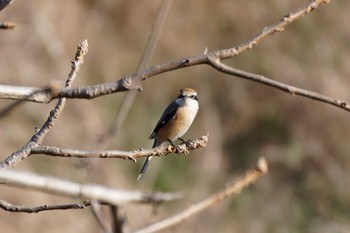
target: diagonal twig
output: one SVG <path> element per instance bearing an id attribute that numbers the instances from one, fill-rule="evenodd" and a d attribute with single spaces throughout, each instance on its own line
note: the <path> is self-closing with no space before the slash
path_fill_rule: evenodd
<path id="1" fill-rule="evenodd" d="M 101 206 L 99 202 L 95 200 L 91 201 L 91 210 L 95 218 L 98 222 L 101 227 L 103 228 L 104 232 L 105 233 L 113 233 L 112 230 L 111 226 L 110 226 L 108 221 L 104 214 L 103 213 L 101 209 Z"/>
<path id="2" fill-rule="evenodd" d="M 0 168 L 8 167 L 12 167 L 16 165 L 16 164 L 29 156 L 31 152 L 31 149 L 38 145 L 42 144 L 42 141 L 51 128 L 55 125 L 64 107 L 66 102 L 66 98 L 60 98 L 54 109 L 50 112 L 49 116 L 46 121 L 40 129 L 38 129 L 28 142 L 21 148 L 17 151 L 13 153 L 3 161 L 0 162 Z M 83 62 L 84 58 L 88 51 L 88 43 L 86 39 L 80 44 L 78 46 L 77 51 L 74 58 L 71 62 L 71 70 L 66 81 L 65 87 L 71 87 L 72 84 L 79 70 L 80 66 Z"/>
<path id="3" fill-rule="evenodd" d="M 317 93 L 312 91 L 307 90 L 294 86 L 270 79 L 264 76 L 236 69 L 227 65 L 222 63 L 219 59 L 209 58 L 209 64 L 214 68 L 224 73 L 236 76 L 245 79 L 263 84 L 291 94 L 309 98 L 312 99 L 329 104 L 330 104 L 343 109 L 350 112 L 350 105 L 343 100 L 334 99 L 330 97 L 323 95 Z"/>
<path id="4" fill-rule="evenodd" d="M 233 183 L 229 185 L 224 189 L 210 196 L 204 200 L 191 206 L 185 210 L 171 217 L 146 227 L 135 232 L 137 233 L 148 233 L 160 231 L 173 226 L 187 219 L 193 215 L 197 214 L 222 201 L 226 199 L 231 196 L 239 194 L 244 188 L 253 183 L 262 175 L 267 174 L 268 170 L 267 163 L 263 157 L 259 159 L 257 164 L 255 168 L 247 171 L 243 176 L 239 178 Z"/>
<path id="5" fill-rule="evenodd" d="M 137 68 L 137 72 L 139 72 L 147 66 L 148 66 L 152 58 L 154 53 L 161 34 L 163 30 L 172 2 L 172 0 L 162 0 L 161 4 L 158 11 L 157 16 L 153 25 L 152 30 L 148 38 L 147 44 L 145 49 L 140 60 L 139 64 Z M 99 147 L 104 144 L 107 144 L 108 139 L 114 138 L 111 136 L 115 135 L 125 120 L 133 103 L 136 96 L 136 92 L 132 91 L 133 92 L 128 92 L 124 95 L 120 105 L 114 117 L 111 122 L 106 131 L 101 134 L 95 141 L 92 146 Z"/>

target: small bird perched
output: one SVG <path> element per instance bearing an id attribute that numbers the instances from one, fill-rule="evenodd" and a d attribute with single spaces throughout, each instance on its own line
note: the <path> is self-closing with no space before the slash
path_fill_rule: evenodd
<path id="1" fill-rule="evenodd" d="M 174 141 L 178 139 L 184 135 L 187 131 L 191 125 L 198 111 L 199 105 L 196 91 L 190 88 L 185 88 L 180 90 L 180 94 L 175 101 L 174 101 L 166 108 L 152 133 L 149 138 L 154 140 L 153 148 L 169 143 L 175 147 Z M 137 180 L 141 179 L 145 173 L 148 166 L 153 156 L 148 156 L 138 176 Z"/>

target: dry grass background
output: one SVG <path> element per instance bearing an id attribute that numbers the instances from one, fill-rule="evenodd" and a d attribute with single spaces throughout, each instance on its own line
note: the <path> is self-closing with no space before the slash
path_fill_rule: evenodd
<path id="1" fill-rule="evenodd" d="M 107 148 L 126 150 L 152 146 L 147 139 L 165 106 L 177 95 L 180 88 L 188 86 L 199 90 L 200 111 L 193 126 L 186 136 L 191 139 L 210 131 L 210 140 L 207 148 L 193 152 L 188 156 L 170 156 L 154 159 L 144 180 L 138 183 L 136 179 L 141 160 L 136 164 L 120 160 L 94 160 L 86 167 L 80 160 L 55 158 L 35 155 L 19 164 L 16 168 L 83 182 L 96 182 L 117 188 L 137 190 L 185 191 L 186 197 L 181 201 L 164 204 L 155 209 L 150 206 L 129 205 L 125 207 L 131 229 L 136 229 L 183 209 L 190 204 L 203 199 L 237 176 L 240 172 L 254 164 L 259 156 L 265 156 L 270 164 L 270 173 L 236 198 L 228 200 L 174 228 L 170 232 L 348 232 L 350 228 L 350 174 L 349 113 L 337 108 L 303 98 L 289 95 L 276 90 L 219 73 L 206 66 L 198 66 L 160 75 L 143 83 L 144 91 L 139 93 L 125 123 L 111 141 Z M 74 56 L 76 45 L 87 37 L 90 50 L 74 85 L 84 85 L 111 82 L 135 71 L 161 1 L 87 1 L 18 1 L 0 12 L 0 21 L 13 21 L 18 25 L 14 31 L 0 31 L 0 76 L 2 84 L 30 86 L 43 86 L 52 80 L 65 80 L 70 68 L 69 60 Z M 330 5 L 322 7 L 287 27 L 285 31 L 267 39 L 253 49 L 226 62 L 232 66 L 340 99 L 349 100 L 350 55 L 349 48 L 350 1 L 332 1 Z M 276 22 L 290 11 L 304 5 L 307 1 L 252 0 L 192 1 L 177 0 L 173 3 L 151 64 L 201 53 L 207 47 L 211 50 L 231 47 L 247 39 L 268 25 Z M 123 95 L 119 93 L 92 100 L 69 100 L 57 125 L 47 136 L 43 144 L 72 148 L 89 149 L 96 138 L 105 131 L 118 108 Z M 1 232 L 102 232 L 89 210 L 69 210 L 28 214 L 0 211 Z M 0 121 L 1 160 L 24 144 L 33 133 L 36 126 L 41 126 L 54 104 L 26 103 Z M 31 191 L 1 186 L 0 198 L 19 205 L 35 205 L 68 202 L 72 200 Z M 11 102 L 2 100 L 0 106 L 5 106 Z"/>

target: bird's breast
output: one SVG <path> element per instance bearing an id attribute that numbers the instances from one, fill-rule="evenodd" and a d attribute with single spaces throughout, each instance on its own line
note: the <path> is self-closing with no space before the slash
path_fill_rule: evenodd
<path id="1" fill-rule="evenodd" d="M 197 113 L 199 107 L 195 108 L 189 106 L 185 106 L 183 107 L 179 107 L 174 117 L 162 128 L 158 131 L 156 137 L 161 141 L 169 140 L 174 141 L 179 138 L 183 136 L 187 131 L 191 125 Z"/>

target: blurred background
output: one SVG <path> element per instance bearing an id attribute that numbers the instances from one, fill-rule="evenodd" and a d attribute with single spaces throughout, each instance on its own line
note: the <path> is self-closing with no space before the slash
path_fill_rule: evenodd
<path id="1" fill-rule="evenodd" d="M 106 160 L 98 159 L 87 161 L 76 159 L 66 159 L 33 155 L 15 168 L 83 183 L 92 182 L 115 188 L 133 190 L 182 191 L 186 194 L 182 200 L 163 204 L 157 207 L 146 205 L 125 205 L 124 209 L 131 229 L 135 230 L 172 215 L 203 199 L 220 189 L 256 163 L 258 157 L 265 156 L 269 163 L 270 173 L 236 197 L 225 201 L 167 231 L 178 232 L 350 232 L 350 142 L 349 113 L 329 105 L 284 93 L 265 86 L 220 73 L 207 66 L 202 65 L 159 75 L 143 83 L 144 90 L 138 93 L 124 123 L 104 145 L 95 143 L 108 129 L 119 107 L 125 93 L 119 93 L 91 100 L 69 100 L 56 126 L 48 133 L 43 144 L 67 148 L 128 150 L 151 147 L 152 143 L 148 138 L 165 107 L 175 98 L 182 87 L 192 87 L 199 92 L 200 109 L 194 124 L 185 137 L 194 139 L 210 132 L 209 144 L 206 148 L 191 152 L 190 156 L 174 155 L 153 159 L 143 182 L 135 182 L 142 160 L 138 160 L 137 164 L 117 159 Z M 77 44 L 87 38 L 89 43 L 89 52 L 75 82 L 75 86 L 112 82 L 136 71 L 160 4 L 161 0 L 137 1 L 101 0 L 17 1 L 0 12 L 0 21 L 12 21 L 18 25 L 14 31 L 0 31 L 0 84 L 24 86 L 44 86 L 53 80 L 65 81 L 70 69 L 70 60 L 74 56 Z M 293 23 L 282 32 L 268 38 L 253 49 L 225 62 L 231 66 L 339 99 L 350 101 L 349 88 L 350 1 L 332 1 L 330 5 L 323 5 L 317 10 Z M 250 38 L 265 27 L 274 23 L 291 11 L 305 5 L 309 1 L 293 0 L 254 0 L 190 1 L 178 0 L 173 2 L 151 64 L 202 53 L 207 46 L 209 51 L 232 47 Z M 0 211 L 1 232 L 103 232 L 88 208 L 84 210 L 50 211 L 35 214 L 13 213 Z M 25 103 L 0 120 L 1 160 L 26 143 L 34 132 L 35 127 L 41 126 L 57 101 L 47 104 Z M 22 190 L 1 185 L 0 198 L 15 204 L 31 206 L 46 204 L 70 203 L 79 201 L 28 190 Z M 0 107 L 8 106 L 13 101 L 1 100 Z"/>

